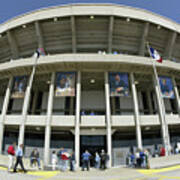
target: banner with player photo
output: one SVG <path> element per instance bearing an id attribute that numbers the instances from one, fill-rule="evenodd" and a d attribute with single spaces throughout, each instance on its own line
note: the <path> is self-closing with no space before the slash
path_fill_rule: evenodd
<path id="1" fill-rule="evenodd" d="M 56 81 L 55 96 L 75 96 L 75 76 L 76 78 L 75 72 L 60 72 L 56 73 Z"/>
<path id="2" fill-rule="evenodd" d="M 159 78 L 159 82 L 161 90 L 162 96 L 163 98 L 167 98 L 174 99 L 175 97 L 173 88 L 173 84 L 171 78 L 163 76 L 160 76 Z"/>
<path id="3" fill-rule="evenodd" d="M 27 85 L 28 79 L 28 77 L 26 76 L 16 76 L 18 77 L 14 77 L 14 79 L 12 89 L 12 93 L 11 97 L 14 98 L 24 98 Z"/>
<path id="4" fill-rule="evenodd" d="M 110 96 L 129 96 L 129 88 L 128 73 L 115 72 L 111 72 L 110 74 L 109 72 L 109 76 L 110 90 Z"/>

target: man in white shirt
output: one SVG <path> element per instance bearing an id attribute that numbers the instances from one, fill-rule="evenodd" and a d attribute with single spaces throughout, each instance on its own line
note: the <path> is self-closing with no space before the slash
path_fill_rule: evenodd
<path id="1" fill-rule="evenodd" d="M 25 174 L 27 171 L 24 167 L 22 159 L 23 157 L 23 144 L 20 144 L 16 152 L 16 162 L 14 168 L 14 172 L 17 172 L 16 169 L 18 165 L 19 163 L 21 167 Z"/>

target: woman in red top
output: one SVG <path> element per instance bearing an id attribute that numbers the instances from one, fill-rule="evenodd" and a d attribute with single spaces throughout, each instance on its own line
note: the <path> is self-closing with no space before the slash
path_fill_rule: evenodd
<path id="1" fill-rule="evenodd" d="M 165 149 L 166 148 L 162 147 L 160 149 L 160 156 L 165 156 Z"/>

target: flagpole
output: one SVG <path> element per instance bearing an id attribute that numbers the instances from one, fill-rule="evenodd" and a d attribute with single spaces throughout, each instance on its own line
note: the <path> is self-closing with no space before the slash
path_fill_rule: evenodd
<path id="1" fill-rule="evenodd" d="M 152 57 L 151 55 L 149 43 L 147 41 L 147 48 L 149 52 L 151 59 L 152 64 L 154 73 L 155 75 L 155 79 L 157 84 L 159 97 L 160 97 L 160 101 L 162 108 L 162 112 L 163 118 L 162 120 L 164 124 L 161 125 L 164 126 L 165 133 L 164 137 L 165 135 L 164 139 L 165 137 L 164 143 L 166 151 L 166 155 L 169 155 L 170 151 L 169 153 L 169 148 L 170 144 L 168 134 L 169 134 L 168 131 L 168 127 L 166 122 L 166 118 L 165 113 L 166 115 L 164 102 L 161 90 L 158 76 L 157 69 L 155 63 L 155 62 Z"/>

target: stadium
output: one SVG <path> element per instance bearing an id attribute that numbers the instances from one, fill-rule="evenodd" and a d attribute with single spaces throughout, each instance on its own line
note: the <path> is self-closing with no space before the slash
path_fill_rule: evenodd
<path id="1" fill-rule="evenodd" d="M 31 151 L 35 147 L 39 149 L 41 157 L 47 166 L 50 162 L 51 152 L 62 147 L 75 151 L 77 165 L 79 166 L 82 152 L 87 149 L 93 154 L 103 149 L 109 154 L 109 166 L 117 166 L 125 164 L 126 155 L 130 148 L 147 148 L 153 151 L 154 145 L 163 145 L 169 151 L 174 148 L 175 143 L 180 142 L 180 100 L 179 96 L 180 88 L 180 25 L 166 18 L 141 9 L 111 4 L 73 4 L 42 9 L 19 16 L 0 25 L 0 153 L 6 154 L 8 145 L 14 142 L 25 144 L 25 156 L 29 157 Z M 162 63 L 154 62 L 154 66 L 146 46 L 147 42 L 164 58 Z M 32 55 L 38 48 L 43 49 L 45 54 L 37 58 Z M 159 79 L 157 79 L 153 69 L 155 65 Z M 162 88 L 165 82 L 167 87 Z"/>

